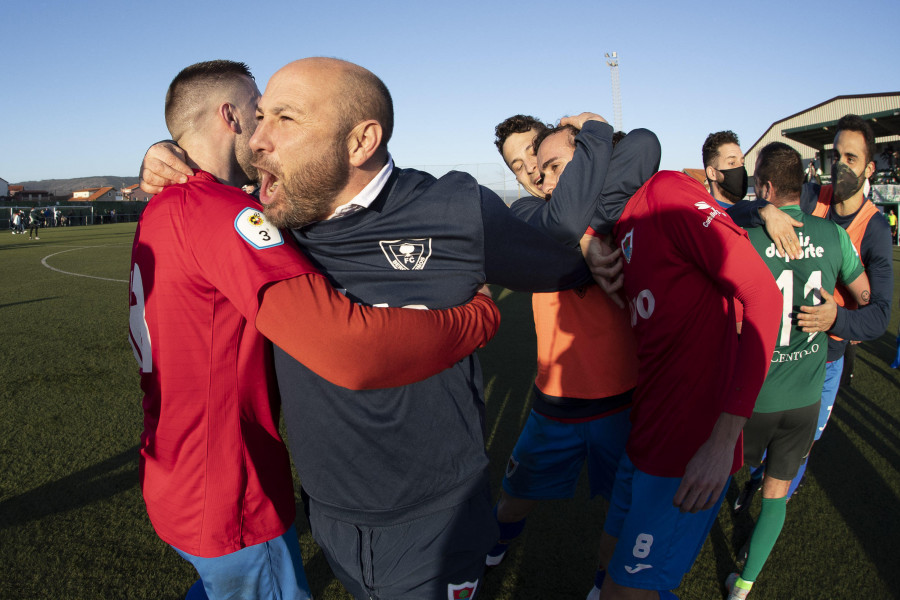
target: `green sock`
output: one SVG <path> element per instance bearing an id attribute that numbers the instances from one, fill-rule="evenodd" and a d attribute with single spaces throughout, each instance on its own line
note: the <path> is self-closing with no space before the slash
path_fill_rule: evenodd
<path id="1" fill-rule="evenodd" d="M 763 498 L 761 512 L 751 538 L 747 559 L 741 577 L 746 583 L 755 581 L 771 552 L 778 538 L 783 527 L 786 511 L 786 497 L 772 499 Z"/>
<path id="2" fill-rule="evenodd" d="M 735 581 L 734 587 L 740 589 L 749 591 L 752 587 L 754 581 L 747 581 L 740 577 Z"/>

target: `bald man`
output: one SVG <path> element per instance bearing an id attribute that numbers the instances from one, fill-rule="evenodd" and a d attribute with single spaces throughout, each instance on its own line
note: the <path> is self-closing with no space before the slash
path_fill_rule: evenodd
<path id="1" fill-rule="evenodd" d="M 266 220 L 258 203 L 238 188 L 256 176 L 247 143 L 256 126 L 255 113 L 259 92 L 245 64 L 214 60 L 185 68 L 171 83 L 166 100 L 166 122 L 172 135 L 187 151 L 194 169 L 185 184 L 170 187 L 150 201 L 139 222 L 133 245 L 130 299 L 130 340 L 140 368 L 144 415 L 140 462 L 142 493 L 156 534 L 197 568 L 201 578 L 190 598 L 269 599 L 310 598 L 294 524 L 295 504 L 288 452 L 278 432 L 279 406 L 268 337 L 331 385 L 357 389 L 402 386 L 449 368 L 491 337 L 500 315 L 483 295 L 466 306 L 443 311 L 409 311 L 362 307 L 337 293 L 295 245 Z M 390 368 L 396 361 L 405 366 L 403 370 Z"/>
<path id="2" fill-rule="evenodd" d="M 464 303 L 485 280 L 521 291 L 552 291 L 584 285 L 591 277 L 578 250 L 558 243 L 514 217 L 495 193 L 482 187 L 468 174 L 452 172 L 439 179 L 417 170 L 396 168 L 387 148 L 393 127 L 393 106 L 387 87 L 374 74 L 357 65 L 334 59 L 314 58 L 293 62 L 274 74 L 258 104 L 256 132 L 249 142 L 260 177 L 260 199 L 270 222 L 290 229 L 312 261 L 353 300 L 371 305 L 441 308 Z M 292 453 L 303 485 L 309 494 L 312 531 L 337 576 L 356 598 L 469 598 L 479 590 L 486 554 L 499 538 L 491 504 L 484 440 L 484 405 L 480 366 L 473 355 L 421 383 L 361 394 L 332 384 L 276 349 L 276 366 Z M 405 370 L 406 364 L 396 360 L 394 369 Z"/>

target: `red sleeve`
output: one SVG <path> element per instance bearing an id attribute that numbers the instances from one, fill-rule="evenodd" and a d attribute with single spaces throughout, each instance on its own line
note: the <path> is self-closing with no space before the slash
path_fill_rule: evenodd
<path id="1" fill-rule="evenodd" d="M 182 204 L 185 242 L 204 276 L 218 290 L 252 323 L 256 315 L 261 289 L 269 283 L 316 271 L 306 256 L 301 253 L 290 234 L 279 230 L 267 222 L 257 201 L 239 189 L 208 181 L 192 179 L 189 193 Z"/>
<path id="2" fill-rule="evenodd" d="M 716 285 L 725 298 L 732 298 L 743 305 L 742 327 L 738 342 L 735 369 L 723 403 L 723 411 L 750 418 L 760 389 L 766 376 L 776 341 L 781 313 L 782 297 L 771 273 L 750 242 L 745 232 L 734 223 L 729 216 L 715 207 L 712 202 L 693 202 L 693 197 L 703 198 L 696 191 L 690 193 L 692 201 L 683 203 L 680 210 L 667 211 L 666 218 L 678 246 Z M 682 183 L 682 190 L 688 192 L 692 183 Z"/>
<path id="3" fill-rule="evenodd" d="M 375 308 L 354 303 L 336 291 L 322 275 L 310 274 L 274 283 L 264 290 L 256 320 L 257 330 L 308 368 L 334 384 L 354 390 L 397 387 L 425 379 L 455 364 L 491 339 L 499 327 L 500 312 L 492 301 L 480 293 L 466 305 L 442 310 L 423 310 L 396 308 Z"/>
<path id="4" fill-rule="evenodd" d="M 734 298 L 744 306 L 736 365 L 730 394 L 725 399 L 724 411 L 749 418 L 753 411 L 757 397 L 766 376 L 775 346 L 781 314 L 782 297 L 771 273 L 748 241 L 744 240 L 751 255 L 743 251 L 734 253 L 743 256 L 726 262 L 729 269 L 728 283 L 735 287 Z"/>

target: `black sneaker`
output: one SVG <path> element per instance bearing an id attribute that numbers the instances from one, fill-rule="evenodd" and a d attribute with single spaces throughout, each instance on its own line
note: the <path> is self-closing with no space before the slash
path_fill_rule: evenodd
<path id="1" fill-rule="evenodd" d="M 750 479 L 745 484 L 741 492 L 733 505 L 733 514 L 737 515 L 746 510 L 749 506 L 755 493 L 762 487 L 762 479 L 756 480 Z"/>

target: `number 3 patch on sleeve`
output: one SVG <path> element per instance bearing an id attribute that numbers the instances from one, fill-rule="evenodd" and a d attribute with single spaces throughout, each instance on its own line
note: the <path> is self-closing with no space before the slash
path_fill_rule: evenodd
<path id="1" fill-rule="evenodd" d="M 268 222 L 262 212 L 256 209 L 248 207 L 241 211 L 235 220 L 235 228 L 242 238 L 246 241 L 253 247 L 257 249 L 264 249 L 282 245 L 284 241 L 279 230 Z"/>

